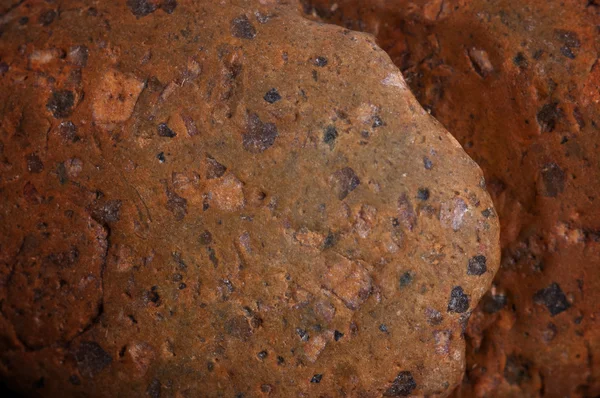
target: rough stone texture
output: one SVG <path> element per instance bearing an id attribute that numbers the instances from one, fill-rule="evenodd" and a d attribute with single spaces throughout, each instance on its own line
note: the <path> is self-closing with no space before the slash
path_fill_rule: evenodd
<path id="1" fill-rule="evenodd" d="M 362 396 L 448 395 L 460 379 L 465 365 L 463 328 L 472 310 L 488 288 L 499 265 L 499 231 L 480 170 L 456 142 L 416 101 L 388 56 L 367 35 L 308 21 L 295 5 L 278 5 L 273 1 L 122 0 L 101 2 L 24 0 L 1 4 L 0 30 L 0 376 L 9 386 L 29 396 L 149 397 Z M 561 297 L 554 286 L 539 298 L 546 301 Z M 559 175 L 549 166 L 549 181 Z M 565 304 L 549 303 L 555 311 Z"/>
<path id="2" fill-rule="evenodd" d="M 458 140 L 483 169 L 502 227 L 502 266 L 495 280 L 493 289 L 485 296 L 471 318 L 468 330 L 468 358 L 466 376 L 457 396 L 591 397 L 600 395 L 600 331 L 599 318 L 600 214 L 598 210 L 600 170 L 598 166 L 600 81 L 599 49 L 600 3 L 596 1 L 563 1 L 437 0 L 423 1 L 315 0 L 303 1 L 305 12 L 348 28 L 372 33 L 402 71 L 416 97 Z M 469 272 L 477 275 L 483 264 L 474 257 L 469 263 Z M 448 211 L 448 223 L 459 213 Z M 486 211 L 486 216 L 495 217 L 494 211 Z"/>

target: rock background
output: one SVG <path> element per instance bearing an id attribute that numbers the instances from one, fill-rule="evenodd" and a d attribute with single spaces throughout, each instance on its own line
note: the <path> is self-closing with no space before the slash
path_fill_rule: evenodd
<path id="1" fill-rule="evenodd" d="M 599 165 L 600 81 L 599 43 L 600 5 L 597 1 L 484 1 L 480 0 L 384 1 L 353 1 L 303 0 L 303 11 L 308 15 L 352 29 L 371 33 L 400 69 L 420 103 L 450 131 L 483 169 L 501 222 L 502 265 L 491 290 L 477 308 L 469 322 L 467 345 L 469 352 L 465 377 L 457 396 L 593 397 L 600 395 L 600 329 L 599 325 L 600 257 Z"/>

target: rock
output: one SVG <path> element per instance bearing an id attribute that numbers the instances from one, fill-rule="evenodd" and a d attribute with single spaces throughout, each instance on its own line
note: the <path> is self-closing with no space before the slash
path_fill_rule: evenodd
<path id="1" fill-rule="evenodd" d="M 482 168 L 502 227 L 503 266 L 495 279 L 497 293 L 489 292 L 472 315 L 469 330 L 467 368 L 464 383 L 455 396 L 596 396 L 600 394 L 600 367 L 586 359 L 600 357 L 600 327 L 598 319 L 600 246 L 600 214 L 596 206 L 600 173 L 598 166 L 598 104 L 600 100 L 600 70 L 597 53 L 600 40 L 596 30 L 600 20 L 598 0 L 584 4 L 574 1 L 489 2 L 482 0 L 417 1 L 413 0 L 368 1 L 302 0 L 306 14 L 353 29 L 372 33 L 406 77 L 406 81 L 421 104 L 447 128 Z M 458 200 L 441 202 L 444 227 L 461 230 L 461 217 L 468 217 L 472 200 L 462 197 Z M 472 279 L 485 270 L 486 263 L 478 260 L 479 253 L 470 253 L 471 260 L 463 265 Z M 433 171 L 438 166 L 433 156 L 425 153 L 424 164 Z M 493 218 L 497 215 L 480 209 Z"/>
<path id="2" fill-rule="evenodd" d="M 462 325 L 490 285 L 499 264 L 499 228 L 478 167 L 447 132 L 416 101 L 397 68 L 370 36 L 308 21 L 291 2 L 256 0 L 209 1 L 139 0 L 96 2 L 65 0 L 53 10 L 54 2 L 16 2 L 2 13 L 0 103 L 0 163 L 0 380 L 26 396 L 247 396 L 327 396 L 342 393 L 364 397 L 449 394 L 462 375 L 465 363 Z M 570 168 L 556 160 L 565 175 L 563 196 L 570 187 Z M 582 36 L 581 47 L 565 42 L 578 57 L 585 50 Z M 478 259 L 469 272 L 469 260 L 484 255 L 486 271 Z M 58 50 L 38 54 L 35 65 L 29 63 L 32 51 Z M 494 73 L 498 70 L 491 52 L 487 50 Z M 566 298 L 573 288 L 560 283 Z"/>

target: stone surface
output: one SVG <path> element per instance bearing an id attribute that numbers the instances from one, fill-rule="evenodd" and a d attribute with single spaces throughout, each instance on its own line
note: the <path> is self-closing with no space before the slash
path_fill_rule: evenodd
<path id="1" fill-rule="evenodd" d="M 600 65 L 598 61 L 600 10 L 598 1 L 412 0 L 364 0 L 304 0 L 304 12 L 351 29 L 372 33 L 402 71 L 408 84 L 421 104 L 451 132 L 483 169 L 502 227 L 502 266 L 491 290 L 480 303 L 469 322 L 467 373 L 457 396 L 591 397 L 600 395 L 600 331 L 599 319 L 600 213 L 598 209 L 600 172 L 598 167 L 600 80 Z M 444 210 L 445 224 L 451 226 L 460 222 L 461 207 L 456 201 Z M 478 274 L 485 264 L 473 257 L 468 264 L 468 274 Z M 493 211 L 483 210 L 486 217 L 497 217 Z"/>
<path id="2" fill-rule="evenodd" d="M 493 209 L 480 170 L 456 142 L 417 102 L 388 56 L 367 35 L 308 21 L 294 4 L 272 1 L 123 0 L 102 2 L 24 0 L 0 7 L 0 380 L 28 396 L 149 397 L 360 396 L 448 395 L 461 379 L 465 363 L 463 328 L 470 314 L 488 288 L 499 265 L 498 219 L 485 214 Z M 539 298 L 554 311 L 564 308 L 562 297 L 553 286 Z M 561 176 L 556 167 L 548 166 L 549 184 Z M 566 298 L 571 288 L 560 283 Z"/>

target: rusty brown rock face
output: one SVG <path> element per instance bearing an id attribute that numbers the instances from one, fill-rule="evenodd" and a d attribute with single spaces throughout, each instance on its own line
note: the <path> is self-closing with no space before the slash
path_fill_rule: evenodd
<path id="1" fill-rule="evenodd" d="M 49 2 L 26 0 L 0 9 L 0 376 L 14 389 L 31 396 L 135 396 L 166 397 L 229 396 L 363 396 L 448 395 L 460 381 L 465 366 L 464 328 L 471 313 L 488 288 L 499 265 L 499 225 L 479 169 L 454 139 L 419 105 L 386 53 L 367 35 L 306 20 L 295 6 L 271 1 L 126 0 L 94 3 L 76 0 Z M 570 188 L 569 169 L 562 163 L 549 160 L 540 189 L 560 196 Z M 556 313 L 571 305 L 570 287 L 543 286 L 537 297 Z M 543 117 L 552 125 L 554 107 Z"/>
<path id="2" fill-rule="evenodd" d="M 600 251 L 598 232 L 600 213 L 597 209 L 599 172 L 597 165 L 600 69 L 597 59 L 600 16 L 597 2 L 447 0 L 443 1 L 336 1 L 303 1 L 305 12 L 348 28 L 372 33 L 401 70 L 420 103 L 450 131 L 484 170 L 502 227 L 502 266 L 491 291 L 485 296 L 471 318 L 468 333 L 466 377 L 456 396 L 519 396 L 586 397 L 600 394 L 598 303 Z M 473 270 L 479 269 L 479 262 L 475 260 Z"/>

